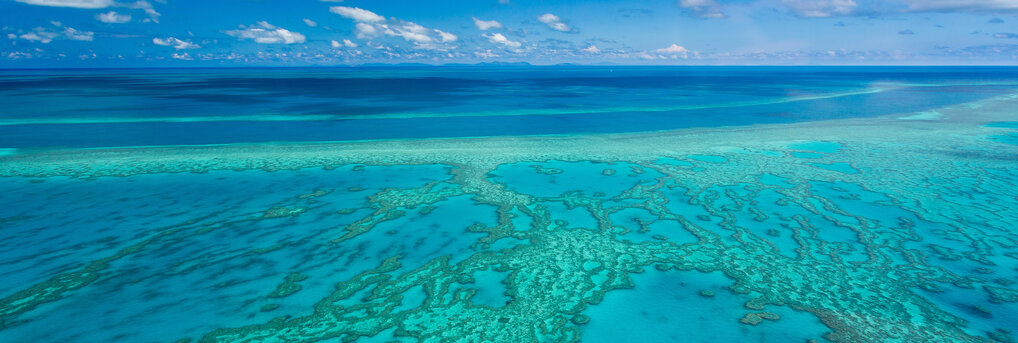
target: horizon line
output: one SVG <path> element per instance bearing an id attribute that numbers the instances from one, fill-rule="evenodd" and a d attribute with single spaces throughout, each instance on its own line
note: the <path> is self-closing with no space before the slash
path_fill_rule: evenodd
<path id="1" fill-rule="evenodd" d="M 163 69 L 169 70 L 176 69 L 314 69 L 347 68 L 351 69 L 364 68 L 427 68 L 498 67 L 516 68 L 531 67 L 636 67 L 642 68 L 669 67 L 712 68 L 729 67 L 798 68 L 837 67 L 859 68 L 870 67 L 890 67 L 913 68 L 936 67 L 975 68 L 1018 68 L 1018 64 L 914 64 L 910 65 L 902 64 L 809 64 L 805 65 L 795 64 L 663 64 L 587 64 L 568 63 L 548 64 L 533 64 L 526 62 L 497 62 L 433 64 L 409 62 L 405 63 L 371 63 L 343 65 L 306 65 L 284 66 L 142 66 L 120 67 L 77 67 L 73 66 L 61 67 L 0 67 L 0 71 L 57 70 L 140 70 Z"/>

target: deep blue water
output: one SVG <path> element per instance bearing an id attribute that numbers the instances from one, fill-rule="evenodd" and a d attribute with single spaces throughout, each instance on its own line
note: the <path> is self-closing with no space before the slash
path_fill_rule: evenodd
<path id="1" fill-rule="evenodd" d="M 1003 94 L 1006 86 L 1018 84 L 1018 68 L 776 67 L 578 67 L 414 68 L 174 70 L 6 71 L 0 75 L 0 148 L 63 147 L 96 147 L 291 141 L 326 141 L 552 134 L 638 132 L 681 128 L 744 125 L 873 116 L 920 111 Z"/>

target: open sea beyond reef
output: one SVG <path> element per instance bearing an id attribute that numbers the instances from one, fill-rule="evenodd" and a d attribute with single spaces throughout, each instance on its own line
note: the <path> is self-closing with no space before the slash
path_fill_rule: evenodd
<path id="1" fill-rule="evenodd" d="M 0 342 L 909 342 L 1014 342 L 1018 337 L 1018 68 L 994 67 L 447 67 L 302 69 L 0 70 Z"/>

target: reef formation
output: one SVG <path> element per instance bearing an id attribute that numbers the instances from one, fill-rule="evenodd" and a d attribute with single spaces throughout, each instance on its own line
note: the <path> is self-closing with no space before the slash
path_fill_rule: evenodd
<path id="1" fill-rule="evenodd" d="M 1013 120 L 1018 96 L 1000 97 L 939 109 L 939 117 L 916 120 L 913 114 L 874 118 L 633 134 L 330 143 L 137 148 L 27 152 L 0 156 L 4 202 L 13 204 L 1 212 L 5 251 L 15 245 L 46 246 L 31 253 L 7 253 L 0 260 L 6 274 L 35 268 L 0 296 L 0 335 L 19 340 L 94 340 L 119 338 L 173 341 L 234 342 L 354 340 L 411 341 L 573 342 L 585 339 L 585 327 L 614 320 L 591 312 L 615 292 L 644 291 L 665 294 L 679 289 L 701 302 L 743 298 L 741 307 L 702 319 L 761 331 L 795 313 L 823 324 L 815 341 L 858 342 L 1012 342 L 1018 313 L 1018 145 L 996 138 L 1013 134 L 1013 127 L 986 124 Z M 723 274 L 724 289 L 644 287 L 633 276 L 649 273 L 692 273 Z M 56 321 L 86 317 L 116 298 L 131 305 L 110 311 L 106 320 L 52 334 L 37 330 Z M 159 330 L 147 330 L 174 317 L 183 318 Z M 74 234 L 75 224 L 95 234 Z M 15 197 L 38 201 L 14 205 Z M 40 235 L 40 228 L 65 228 Z"/>

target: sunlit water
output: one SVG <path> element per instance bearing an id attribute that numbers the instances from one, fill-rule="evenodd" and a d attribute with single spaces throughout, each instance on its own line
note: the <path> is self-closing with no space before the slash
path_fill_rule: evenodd
<path id="1" fill-rule="evenodd" d="M 1014 341 L 1018 322 L 1018 120 L 1018 68 L 670 68 L 544 67 L 540 68 L 467 68 L 5 72 L 0 79 L 0 273 L 0 342 L 346 341 L 436 341 L 733 342 Z M 478 138 L 409 141 L 405 138 Z"/>

